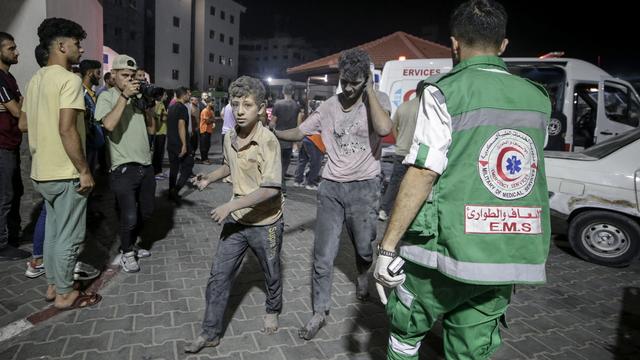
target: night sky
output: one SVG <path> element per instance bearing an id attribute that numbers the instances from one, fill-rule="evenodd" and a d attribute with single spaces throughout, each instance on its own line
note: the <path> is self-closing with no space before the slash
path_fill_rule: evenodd
<path id="1" fill-rule="evenodd" d="M 385 1 L 385 6 L 373 1 L 334 0 L 318 1 L 292 0 L 269 1 L 261 0 L 235 0 L 248 8 L 241 20 L 241 32 L 243 36 L 268 36 L 276 32 L 283 32 L 306 38 L 319 48 L 334 52 L 370 41 L 399 30 L 422 37 L 425 33 L 424 27 L 436 25 L 440 33 L 433 40 L 448 46 L 448 20 L 450 12 L 462 1 L 409 1 L 399 0 Z M 578 58 L 597 64 L 599 56 L 601 67 L 616 75 L 640 75 L 640 41 L 639 37 L 640 13 L 631 9 L 631 2 L 613 1 L 601 1 L 599 6 L 588 5 L 583 1 L 522 1 L 502 1 L 509 15 L 507 35 L 511 43 L 504 56 L 538 56 L 551 51 L 564 51 L 566 57 Z"/>

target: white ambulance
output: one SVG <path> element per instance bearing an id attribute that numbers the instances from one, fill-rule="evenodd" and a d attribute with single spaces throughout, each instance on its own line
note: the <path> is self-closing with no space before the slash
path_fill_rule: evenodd
<path id="1" fill-rule="evenodd" d="M 599 67 L 581 60 L 566 58 L 505 58 L 509 71 L 514 74 L 530 79 L 545 86 L 551 97 L 553 106 L 552 120 L 549 125 L 549 141 L 547 149 L 551 150 L 574 151 L 590 147 L 594 144 L 639 127 L 640 115 L 640 100 L 632 85 L 623 80 L 614 78 Z M 417 60 L 388 61 L 383 68 L 379 89 L 389 95 L 392 107 L 392 114 L 399 105 L 415 96 L 415 89 L 418 81 L 435 75 L 444 74 L 452 69 L 451 59 L 415 59 Z"/>

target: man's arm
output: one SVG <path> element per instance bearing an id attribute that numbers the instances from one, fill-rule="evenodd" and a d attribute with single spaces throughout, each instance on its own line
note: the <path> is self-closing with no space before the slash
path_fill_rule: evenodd
<path id="1" fill-rule="evenodd" d="M 438 177 L 437 173 L 429 169 L 425 169 L 414 167 L 410 167 L 407 171 L 401 183 L 398 194 L 393 207 L 392 214 L 381 244 L 382 248 L 389 251 L 395 251 L 397 244 L 421 208 L 431 192 L 432 187 Z M 414 189 L 421 189 L 419 192 Z"/>
<path id="2" fill-rule="evenodd" d="M 181 157 L 185 155 L 187 151 L 186 132 L 187 134 L 186 125 L 186 120 L 182 119 L 178 119 L 178 128 L 179 136 L 181 143 L 181 151 L 179 156 Z"/>
<path id="3" fill-rule="evenodd" d="M 111 111 L 101 118 L 102 119 L 96 117 L 96 120 L 101 121 L 105 129 L 109 131 L 113 131 L 117 126 L 121 118 L 128 101 L 125 97 L 130 98 L 138 94 L 139 83 L 136 81 L 132 82 L 128 82 L 125 87 L 125 88 L 121 93 Z M 97 102 L 100 102 L 101 97 L 99 97 Z M 95 106 L 98 108 L 98 105 Z"/>
<path id="4" fill-rule="evenodd" d="M 21 115 L 21 110 L 23 102 L 23 98 L 21 96 L 18 102 L 14 99 L 11 100 L 2 104 L 10 113 L 13 117 L 19 118 Z"/>
<path id="5" fill-rule="evenodd" d="M 28 130 L 28 123 L 27 114 L 23 111 L 22 110 L 19 119 L 18 127 L 21 132 L 27 132 Z"/>
<path id="6" fill-rule="evenodd" d="M 304 137 L 305 136 L 303 132 L 297 127 L 296 128 L 285 130 L 280 131 L 278 130 L 274 130 L 274 133 L 277 138 L 281 140 L 294 142 L 297 141 L 301 141 Z"/>
<path id="7" fill-rule="evenodd" d="M 112 110 L 102 119 L 102 123 L 104 128 L 109 131 L 113 131 L 117 126 L 121 118 L 125 108 L 127 104 L 127 100 L 124 97 L 120 96 L 116 102 L 116 103 Z"/>
<path id="8" fill-rule="evenodd" d="M 147 127 L 147 131 L 149 135 L 154 135 L 156 131 L 155 130 L 155 115 L 154 108 L 150 108 L 145 110 L 144 114 L 146 127 Z"/>
<path id="9" fill-rule="evenodd" d="M 88 192 L 93 188 L 94 182 L 85 158 L 84 151 L 81 141 L 81 139 L 76 127 L 77 115 L 80 110 L 76 109 L 64 108 L 66 109 L 60 109 L 59 119 L 59 134 L 66 153 L 74 166 L 80 174 L 80 187 L 77 192 Z"/>
<path id="10" fill-rule="evenodd" d="M 392 130 L 393 125 L 390 118 L 388 113 L 382 106 L 379 101 L 371 80 L 370 78 L 366 88 L 367 104 L 371 117 L 374 130 L 379 136 L 387 136 Z"/>

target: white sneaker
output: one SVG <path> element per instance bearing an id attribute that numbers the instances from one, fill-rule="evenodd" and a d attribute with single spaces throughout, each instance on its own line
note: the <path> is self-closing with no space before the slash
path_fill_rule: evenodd
<path id="1" fill-rule="evenodd" d="M 74 274 L 73 276 L 74 280 L 88 280 L 93 279 L 99 276 L 101 272 L 99 270 L 88 264 L 78 261 L 75 265 L 74 270 Z"/>
<path id="2" fill-rule="evenodd" d="M 45 270 L 44 265 L 43 263 L 37 264 L 35 260 L 31 260 L 27 262 L 27 269 L 25 273 L 25 276 L 29 278 L 36 278 L 44 274 L 45 274 Z"/>
<path id="3" fill-rule="evenodd" d="M 315 185 L 307 185 L 306 184 L 305 189 L 310 190 L 316 190 L 319 188 Z"/>
<path id="4" fill-rule="evenodd" d="M 150 257 L 151 255 L 150 251 L 146 249 L 140 248 L 136 248 L 136 252 L 137 258 L 143 258 Z"/>
<path id="5" fill-rule="evenodd" d="M 131 273 L 140 271 L 140 268 L 136 259 L 135 252 L 136 251 L 132 251 L 122 254 L 120 261 L 120 265 L 122 269 L 126 272 Z"/>
<path id="6" fill-rule="evenodd" d="M 381 210 L 379 211 L 378 220 L 383 221 L 389 220 L 388 219 L 388 214 L 383 210 Z"/>
<path id="7" fill-rule="evenodd" d="M 303 187 L 303 184 L 298 182 L 294 182 L 293 185 L 295 187 Z"/>

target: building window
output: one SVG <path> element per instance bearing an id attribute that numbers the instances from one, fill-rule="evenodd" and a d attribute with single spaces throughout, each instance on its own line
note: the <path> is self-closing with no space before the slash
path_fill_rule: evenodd
<path id="1" fill-rule="evenodd" d="M 259 57 L 255 57 L 255 61 L 260 61 L 260 58 Z"/>
<path id="2" fill-rule="evenodd" d="M 274 49 L 278 49 L 278 45 L 275 44 L 271 47 Z"/>
<path id="3" fill-rule="evenodd" d="M 215 15 L 216 11 L 216 8 L 213 6 L 211 6 L 210 9 L 210 15 Z"/>
<path id="4" fill-rule="evenodd" d="M 234 39 L 233 37 L 229 37 L 229 45 L 234 45 Z"/>
<path id="5" fill-rule="evenodd" d="M 293 58 L 296 59 L 300 59 L 300 54 L 296 52 L 293 53 Z"/>
<path id="6" fill-rule="evenodd" d="M 219 36 L 219 40 L 220 42 L 224 42 L 225 38 L 224 34 L 222 33 L 220 33 Z"/>
<path id="7" fill-rule="evenodd" d="M 210 62 L 214 62 L 215 61 L 215 57 L 213 53 L 209 53 L 209 60 Z"/>
<path id="8" fill-rule="evenodd" d="M 173 26 L 176 27 L 180 27 L 180 18 L 175 16 L 173 18 Z"/>
<path id="9" fill-rule="evenodd" d="M 219 57 L 219 64 L 224 65 L 225 63 L 225 59 L 221 54 Z"/>
<path id="10" fill-rule="evenodd" d="M 263 59 L 263 61 L 268 61 L 268 56 L 264 56 Z"/>
<path id="11" fill-rule="evenodd" d="M 130 33 L 130 40 L 136 40 L 136 32 L 132 31 Z"/>
<path id="12" fill-rule="evenodd" d="M 233 66 L 233 62 L 232 58 L 228 58 L 228 66 Z"/>
<path id="13" fill-rule="evenodd" d="M 129 6 L 134 9 L 138 8 L 137 7 L 137 0 L 129 0 Z"/>
<path id="14" fill-rule="evenodd" d="M 210 75 L 208 77 L 208 85 L 212 86 L 214 83 L 214 76 Z"/>
<path id="15" fill-rule="evenodd" d="M 172 46 L 173 53 L 178 54 L 179 52 L 179 44 L 175 43 L 173 43 Z"/>
<path id="16" fill-rule="evenodd" d="M 255 46 L 255 49 L 258 50 L 262 50 L 262 46 L 259 44 Z"/>
<path id="17" fill-rule="evenodd" d="M 278 56 L 272 56 L 273 61 L 274 60 L 277 60 L 278 58 Z"/>
<path id="18" fill-rule="evenodd" d="M 287 60 L 288 59 L 288 55 L 283 55 L 283 59 Z"/>
<path id="19" fill-rule="evenodd" d="M 220 18 L 223 20 L 225 20 L 225 15 L 226 17 L 225 11 L 221 11 L 220 14 Z"/>
<path id="20" fill-rule="evenodd" d="M 230 15 L 230 22 L 232 25 L 233 23 L 234 25 L 235 19 L 234 15 Z"/>
<path id="21" fill-rule="evenodd" d="M 179 80 L 179 71 L 175 69 L 173 69 L 172 72 L 172 79 L 175 80 Z"/>
<path id="22" fill-rule="evenodd" d="M 215 31 L 214 30 L 210 30 L 209 33 L 209 37 L 210 39 L 214 39 L 215 35 Z"/>

